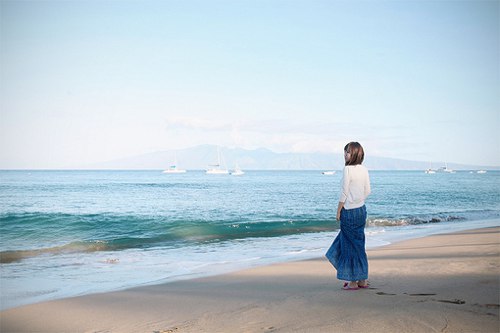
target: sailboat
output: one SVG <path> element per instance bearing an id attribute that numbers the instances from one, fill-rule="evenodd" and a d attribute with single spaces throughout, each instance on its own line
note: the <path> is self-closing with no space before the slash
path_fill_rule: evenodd
<path id="1" fill-rule="evenodd" d="M 245 172 L 240 168 L 238 164 L 237 165 L 236 163 L 235 168 L 231 173 L 231 175 L 236 176 L 240 176 L 245 174 Z"/>
<path id="2" fill-rule="evenodd" d="M 455 173 L 455 170 L 448 168 L 447 163 L 444 164 L 446 165 L 437 170 L 440 172 L 451 173 Z"/>
<path id="3" fill-rule="evenodd" d="M 162 172 L 166 174 L 177 174 L 186 173 L 186 171 L 185 169 L 181 169 L 177 167 L 177 157 L 175 153 L 174 161 L 175 162 Z"/>
<path id="4" fill-rule="evenodd" d="M 220 175 L 229 174 L 229 172 L 224 165 L 224 167 L 221 166 L 222 157 L 221 154 L 219 147 L 217 147 L 217 164 L 212 164 L 208 166 L 210 167 L 206 170 L 206 174 L 216 175 Z"/>
<path id="5" fill-rule="evenodd" d="M 430 167 L 427 169 L 425 171 L 426 174 L 435 174 L 436 172 L 436 171 L 432 169 L 432 163 L 430 163 Z"/>
<path id="6" fill-rule="evenodd" d="M 172 165 L 167 169 L 166 169 L 161 173 L 172 174 L 176 174 L 184 173 L 188 172 L 184 169 L 179 169 L 176 165 Z"/>

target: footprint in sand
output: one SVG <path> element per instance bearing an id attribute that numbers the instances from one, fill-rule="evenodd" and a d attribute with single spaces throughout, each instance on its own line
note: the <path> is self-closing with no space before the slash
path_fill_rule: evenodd
<path id="1" fill-rule="evenodd" d="M 463 300 L 457 299 L 447 300 L 441 299 L 437 300 L 433 299 L 431 300 L 444 303 L 457 304 L 465 304 L 465 301 Z M 408 294 L 406 295 L 413 296 L 435 296 L 438 294 L 432 293 L 417 293 L 415 294 Z"/>
<path id="2" fill-rule="evenodd" d="M 382 292 L 378 292 L 375 294 L 379 295 L 392 296 L 397 295 L 395 294 Z"/>
<path id="3" fill-rule="evenodd" d="M 462 300 L 456 299 L 452 300 L 436 300 L 439 302 L 455 304 L 465 304 L 466 302 Z"/>
<path id="4" fill-rule="evenodd" d="M 432 299 L 433 301 L 444 302 L 442 303 L 460 304 L 464 304 L 467 303 L 463 300 L 458 299 L 446 300 L 436 300 Z M 438 294 L 432 293 L 411 293 L 413 294 L 404 293 L 405 295 L 412 296 L 418 296 L 416 297 L 423 296 L 435 296 Z M 376 295 L 392 296 L 396 295 L 396 294 L 381 292 L 377 292 Z"/>
<path id="5" fill-rule="evenodd" d="M 490 308 L 500 308 L 500 304 L 484 304 L 485 307 Z"/>

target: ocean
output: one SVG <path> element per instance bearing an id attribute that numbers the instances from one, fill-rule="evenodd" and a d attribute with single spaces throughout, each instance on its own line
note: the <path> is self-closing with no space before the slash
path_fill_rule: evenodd
<path id="1" fill-rule="evenodd" d="M 0 171 L 0 310 L 48 300 L 217 274 L 268 264 L 323 256 L 338 232 L 339 224 L 334 218 L 338 201 L 341 171 L 327 177 L 318 171 L 246 171 L 244 176 L 206 175 L 204 171 L 189 171 L 184 174 L 163 174 L 159 171 Z M 367 199 L 368 223 L 366 231 L 368 248 L 432 234 L 498 225 L 500 216 L 500 171 L 492 171 L 482 174 L 472 171 L 458 171 L 453 174 L 444 173 L 426 174 L 422 171 L 371 171 L 372 195 Z M 332 280 L 336 274 L 332 267 Z"/>

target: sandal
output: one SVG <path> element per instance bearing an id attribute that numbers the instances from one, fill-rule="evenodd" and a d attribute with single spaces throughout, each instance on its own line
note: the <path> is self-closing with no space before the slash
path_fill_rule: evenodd
<path id="1" fill-rule="evenodd" d="M 348 282 L 345 282 L 342 289 L 345 290 L 349 290 L 349 291 L 353 290 L 357 290 L 360 288 L 358 287 L 350 287 Z"/>

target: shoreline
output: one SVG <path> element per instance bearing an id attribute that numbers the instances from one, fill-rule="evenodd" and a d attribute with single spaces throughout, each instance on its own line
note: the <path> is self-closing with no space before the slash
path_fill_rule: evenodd
<path id="1" fill-rule="evenodd" d="M 102 272 L 94 271 L 76 271 L 65 279 L 71 279 L 67 285 L 54 282 L 48 287 L 43 280 L 35 277 L 22 281 L 5 279 L 1 288 L 2 299 L 0 306 L 0 312 L 21 306 L 100 293 L 115 292 L 134 288 L 220 275 L 268 265 L 318 258 L 322 258 L 338 231 L 301 234 L 297 240 L 297 235 L 286 235 L 281 237 L 248 239 L 238 242 L 224 244 L 223 248 L 218 248 L 221 243 L 207 250 L 206 255 L 193 260 L 204 263 L 184 272 L 170 271 L 168 267 L 152 267 L 150 260 L 131 261 L 130 251 L 111 254 L 102 253 L 100 260 L 92 259 L 101 269 L 106 271 L 106 276 L 101 276 Z M 500 225 L 500 218 L 492 219 L 457 222 L 452 221 L 435 223 L 395 226 L 370 226 L 366 228 L 366 249 L 370 250 L 402 241 L 452 231 L 459 231 Z M 162 262 L 175 263 L 177 258 L 168 253 L 154 253 L 153 256 Z M 186 257 L 196 253 L 178 251 L 177 256 Z M 127 280 L 126 275 L 133 278 L 139 276 L 142 278 Z M 136 272 L 129 275 L 126 273 L 129 269 Z M 90 277 L 98 273 L 99 279 Z M 35 289 L 38 284 L 44 289 Z M 222 264 L 220 258 L 224 258 Z"/>
<path id="2" fill-rule="evenodd" d="M 302 331 L 325 332 L 333 330 L 341 332 L 367 331 L 374 332 L 398 331 L 403 332 L 497 332 L 499 325 L 500 226 L 448 233 L 443 233 L 407 240 L 368 250 L 371 288 L 357 291 L 344 291 L 335 276 L 336 272 L 325 258 L 320 258 L 274 264 L 247 269 L 225 274 L 133 288 L 127 290 L 82 296 L 17 307 L 0 312 L 1 332 L 24 332 L 28 331 L 49 332 L 67 331 L 76 332 L 99 331 L 124 332 L 222 332 Z"/>

